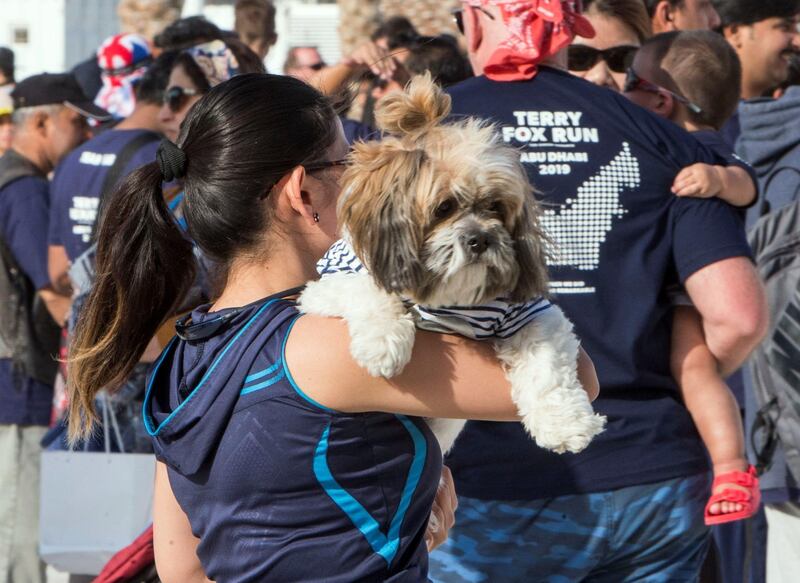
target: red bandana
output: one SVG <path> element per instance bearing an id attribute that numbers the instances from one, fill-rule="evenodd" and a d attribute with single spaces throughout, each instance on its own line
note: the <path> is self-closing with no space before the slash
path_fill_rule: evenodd
<path id="1" fill-rule="evenodd" d="M 499 8 L 509 35 L 498 47 L 491 56 L 483 71 L 488 78 L 497 81 L 513 81 L 530 79 L 536 75 L 538 64 L 570 44 L 576 35 L 588 38 L 594 37 L 594 30 L 589 22 L 580 13 L 580 0 L 465 0 L 467 4 L 474 6 L 491 5 Z"/>

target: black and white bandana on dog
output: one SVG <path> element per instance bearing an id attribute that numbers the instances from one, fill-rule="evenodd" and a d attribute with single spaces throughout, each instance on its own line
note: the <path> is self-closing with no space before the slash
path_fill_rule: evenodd
<path id="1" fill-rule="evenodd" d="M 513 303 L 501 297 L 484 304 L 475 306 L 444 306 L 433 308 L 412 304 L 408 306 L 417 314 L 417 328 L 442 333 L 454 333 L 477 340 L 511 337 L 519 330 L 536 319 L 539 315 L 551 306 L 550 302 L 544 298 L 539 298 L 523 303 Z M 326 253 L 317 263 L 317 271 L 322 277 L 337 273 L 366 273 L 367 269 L 356 255 L 349 243 L 342 238 L 332 245 Z"/>

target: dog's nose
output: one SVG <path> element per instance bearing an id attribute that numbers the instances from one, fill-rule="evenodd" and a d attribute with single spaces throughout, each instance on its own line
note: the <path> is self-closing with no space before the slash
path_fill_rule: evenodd
<path id="1" fill-rule="evenodd" d="M 477 255 L 481 255 L 489 246 L 489 239 L 487 235 L 480 233 L 470 235 L 467 241 L 467 245 L 471 251 Z"/>

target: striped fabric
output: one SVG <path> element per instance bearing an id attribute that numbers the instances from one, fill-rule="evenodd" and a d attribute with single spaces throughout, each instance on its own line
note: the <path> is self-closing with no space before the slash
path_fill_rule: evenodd
<path id="1" fill-rule="evenodd" d="M 433 308 L 412 304 L 408 306 L 417 314 L 417 326 L 421 329 L 443 333 L 457 333 L 463 336 L 479 340 L 494 338 L 508 338 L 535 319 L 551 305 L 547 299 L 539 298 L 523 303 L 513 303 L 501 297 L 479 306 L 442 306 Z M 365 273 L 366 269 L 349 245 L 343 238 L 334 243 L 317 264 L 317 271 L 323 276 L 339 273 Z"/>

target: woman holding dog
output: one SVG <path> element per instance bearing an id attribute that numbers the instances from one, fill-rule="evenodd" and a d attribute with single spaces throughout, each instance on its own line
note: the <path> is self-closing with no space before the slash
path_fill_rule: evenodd
<path id="1" fill-rule="evenodd" d="M 436 494 L 442 473 L 440 449 L 421 416 L 518 421 L 507 380 L 490 346 L 455 336 L 419 332 L 409 366 L 393 379 L 373 378 L 350 357 L 348 329 L 342 320 L 298 314 L 292 300 L 307 281 L 317 278 L 315 264 L 337 237 L 336 210 L 342 162 L 349 150 L 334 110 L 326 99 L 301 81 L 273 75 L 240 75 L 210 90 L 193 108 L 182 128 L 179 145 L 162 142 L 158 162 L 143 167 L 130 176 L 112 198 L 99 232 L 97 284 L 81 316 L 74 350 L 70 429 L 74 438 L 87 435 L 94 422 L 94 393 L 125 378 L 159 325 L 171 313 L 192 280 L 192 248 L 173 221 L 161 195 L 161 181 L 182 178 L 186 186 L 185 216 L 193 241 L 228 268 L 226 285 L 213 305 L 201 307 L 178 321 L 176 337 L 158 360 L 149 380 L 144 416 L 159 458 L 154 506 L 156 561 L 162 581 L 285 581 L 426 581 L 429 548 L 442 540 L 425 533 L 432 507 L 438 507 L 439 536 L 449 527 L 454 501 L 452 486 Z M 578 363 L 581 380 L 593 398 L 598 390 L 592 364 L 583 353 Z"/>

